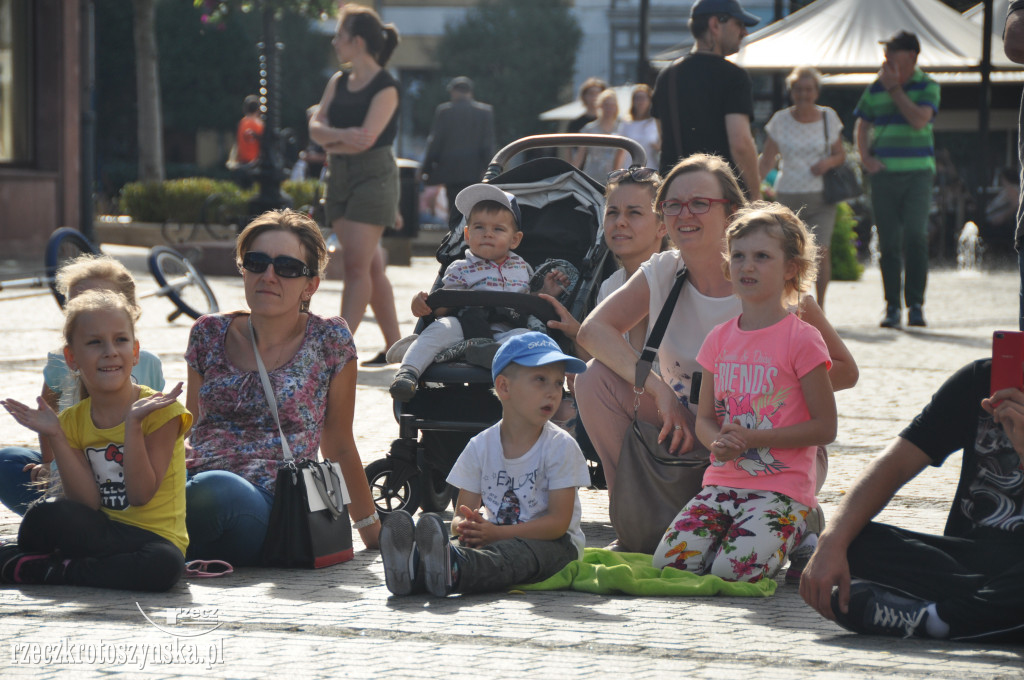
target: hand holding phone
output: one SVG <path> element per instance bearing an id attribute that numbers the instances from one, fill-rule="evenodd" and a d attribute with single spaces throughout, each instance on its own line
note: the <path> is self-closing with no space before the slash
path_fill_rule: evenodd
<path id="1" fill-rule="evenodd" d="M 1002 389 L 1013 388 L 1024 391 L 1024 333 L 1016 331 L 994 331 L 993 338 L 992 361 L 990 387 L 990 395 Z"/>

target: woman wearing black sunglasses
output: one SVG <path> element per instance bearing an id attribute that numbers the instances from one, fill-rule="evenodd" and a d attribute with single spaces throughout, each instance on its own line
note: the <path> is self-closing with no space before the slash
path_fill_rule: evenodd
<path id="1" fill-rule="evenodd" d="M 189 440 L 188 463 L 191 476 L 186 486 L 187 524 L 190 540 L 188 559 L 222 559 L 236 566 L 256 564 L 266 532 L 278 463 L 283 457 L 277 425 L 270 410 L 257 367 L 250 326 L 277 400 L 281 426 L 295 458 L 315 457 L 318 447 L 326 459 L 339 462 L 351 495 L 350 513 L 366 547 L 377 548 L 379 525 L 352 431 L 356 378 L 355 347 L 346 322 L 340 317 L 324 318 L 309 312 L 309 304 L 320 283 L 319 275 L 327 264 L 327 248 L 317 224 L 301 213 L 287 210 L 267 212 L 250 223 L 237 238 L 236 255 L 250 311 L 204 316 L 193 325 L 185 358 L 188 365 L 187 406 L 196 418 Z"/>

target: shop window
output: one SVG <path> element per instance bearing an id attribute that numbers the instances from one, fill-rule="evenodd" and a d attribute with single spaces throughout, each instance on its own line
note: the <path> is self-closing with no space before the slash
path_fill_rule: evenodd
<path id="1" fill-rule="evenodd" d="M 31 51 L 30 0 L 0 0 L 0 164 L 23 164 L 31 161 L 32 139 L 30 126 L 31 100 L 29 75 L 31 71 Z"/>

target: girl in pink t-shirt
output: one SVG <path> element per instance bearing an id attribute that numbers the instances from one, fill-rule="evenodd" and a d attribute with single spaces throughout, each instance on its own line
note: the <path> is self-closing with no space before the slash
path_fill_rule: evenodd
<path id="1" fill-rule="evenodd" d="M 814 281 L 816 249 L 813 238 L 799 218 L 783 205 L 758 202 L 739 212 L 726 232 L 727 254 L 726 274 L 743 306 L 741 315 L 711 330 L 696 358 L 705 371 L 700 396 L 695 434 L 711 451 L 711 465 L 704 475 L 704 488 L 683 508 L 669 526 L 654 555 L 654 566 L 671 566 L 701 574 L 711 573 L 726 580 L 755 582 L 774 575 L 804 530 L 806 514 L 815 506 L 815 449 L 834 441 L 837 424 L 836 405 L 828 376 L 829 356 L 819 331 L 789 312 L 787 305 Z"/>

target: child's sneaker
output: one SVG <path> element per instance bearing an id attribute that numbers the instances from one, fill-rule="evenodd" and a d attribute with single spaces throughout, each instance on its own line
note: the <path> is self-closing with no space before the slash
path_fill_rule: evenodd
<path id="1" fill-rule="evenodd" d="M 831 600 L 831 607 L 837 622 L 843 627 L 854 632 L 865 634 L 894 636 L 907 638 L 912 636 L 927 637 L 925 622 L 928 616 L 928 602 L 900 593 L 881 585 L 867 581 L 853 581 L 851 584 L 848 611 L 845 615 L 841 612 L 838 602 L 838 589 L 833 592 Z"/>
<path id="2" fill-rule="evenodd" d="M 16 544 L 0 545 L 0 583 L 29 584 L 51 584 L 55 585 L 64 583 L 64 572 L 69 561 L 60 559 L 56 554 L 25 553 L 19 550 Z"/>
<path id="3" fill-rule="evenodd" d="M 453 560 L 454 547 L 450 545 L 449 534 L 442 519 L 437 514 L 429 513 L 422 515 L 416 526 L 415 539 L 421 562 L 427 591 L 436 596 L 443 597 L 455 591 L 453 568 L 457 568 Z"/>
<path id="4" fill-rule="evenodd" d="M 402 368 L 397 372 L 389 390 L 391 397 L 397 401 L 402 402 L 409 402 L 416 394 L 419 376 L 412 369 Z"/>
<path id="5" fill-rule="evenodd" d="M 389 514 L 383 523 L 380 535 L 380 548 L 384 569 L 386 586 L 393 595 L 408 595 L 412 593 L 415 579 L 415 560 L 414 524 L 410 513 L 400 509 Z"/>

